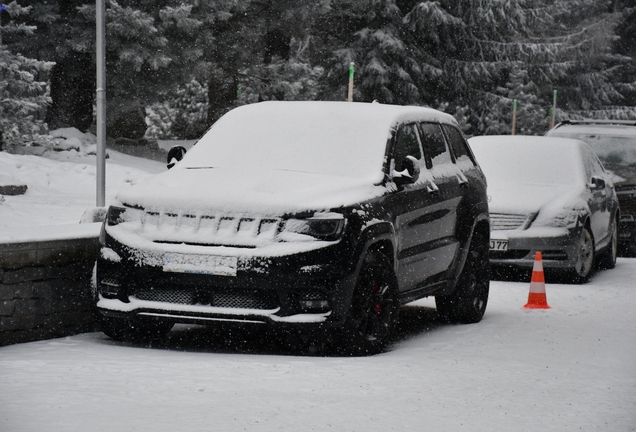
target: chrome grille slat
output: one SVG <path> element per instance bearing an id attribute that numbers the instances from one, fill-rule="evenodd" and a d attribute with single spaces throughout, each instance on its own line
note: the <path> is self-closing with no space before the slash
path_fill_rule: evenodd
<path id="1" fill-rule="evenodd" d="M 512 214 L 494 213 L 490 213 L 490 222 L 491 230 L 512 230 L 520 228 L 524 225 L 527 219 L 527 215 Z"/>

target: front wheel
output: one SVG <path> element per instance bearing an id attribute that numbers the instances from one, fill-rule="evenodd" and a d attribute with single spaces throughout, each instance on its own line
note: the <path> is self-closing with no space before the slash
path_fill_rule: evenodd
<path id="1" fill-rule="evenodd" d="M 577 244 L 577 251 L 576 260 L 573 267 L 570 271 L 573 281 L 580 284 L 586 282 L 589 278 L 593 269 L 594 257 L 594 241 L 589 229 L 586 226 L 582 231 Z"/>
<path id="2" fill-rule="evenodd" d="M 374 354 L 382 351 L 390 339 L 397 324 L 399 309 L 399 303 L 396 277 L 388 257 L 381 254 L 372 254 L 365 257 L 354 292 L 350 309 L 343 332 L 343 343 L 347 344 L 349 349 L 356 353 L 367 354 Z"/>
<path id="3" fill-rule="evenodd" d="M 455 291 L 449 295 L 439 295 L 435 297 L 436 306 L 441 319 L 447 322 L 468 324 L 480 322 L 485 312 L 488 300 L 490 278 L 489 259 L 488 255 L 489 251 L 488 243 L 482 235 L 476 234 L 471 241 L 470 249 L 463 269 L 459 277 Z"/>

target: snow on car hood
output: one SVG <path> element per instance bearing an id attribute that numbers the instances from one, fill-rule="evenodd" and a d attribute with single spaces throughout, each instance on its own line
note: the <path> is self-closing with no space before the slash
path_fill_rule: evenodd
<path id="1" fill-rule="evenodd" d="M 238 169 L 217 168 L 182 169 L 175 168 L 121 191 L 117 196 L 117 201 L 130 206 L 139 206 L 149 210 L 162 210 L 176 212 L 202 213 L 217 212 L 277 215 L 312 210 L 326 210 L 348 205 L 380 196 L 386 192 L 386 187 L 374 185 L 381 180 L 382 173 L 378 173 L 378 178 L 365 179 L 324 175 L 290 171 L 249 169 L 246 173 Z"/>
<path id="2" fill-rule="evenodd" d="M 523 184 L 515 184 L 514 188 L 510 187 L 498 188 L 489 184 L 488 190 L 489 208 L 491 213 L 513 214 L 526 215 L 537 212 L 542 209 L 549 207 L 572 208 L 580 206 L 584 201 L 581 197 L 581 191 L 568 185 Z"/>

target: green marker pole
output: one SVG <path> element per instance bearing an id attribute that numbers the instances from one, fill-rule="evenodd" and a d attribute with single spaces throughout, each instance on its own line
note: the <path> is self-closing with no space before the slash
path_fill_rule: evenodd
<path id="1" fill-rule="evenodd" d="M 348 96 L 348 102 L 353 102 L 353 93 L 354 73 L 354 62 L 351 62 L 349 66 L 349 75 Z"/>
<path id="2" fill-rule="evenodd" d="M 516 135 L 517 112 L 518 101 L 515 98 L 513 101 L 513 110 L 512 129 L 512 135 Z"/>
<path id="3" fill-rule="evenodd" d="M 555 128 L 554 127 L 556 123 L 556 117 L 557 97 L 557 90 L 554 90 L 553 95 L 553 105 L 550 114 L 550 125 L 549 129 Z"/>

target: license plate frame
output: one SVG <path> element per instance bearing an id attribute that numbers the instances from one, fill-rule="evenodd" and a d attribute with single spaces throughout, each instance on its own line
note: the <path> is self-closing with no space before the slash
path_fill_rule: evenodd
<path id="1" fill-rule="evenodd" d="M 508 240 L 506 239 L 490 239 L 490 242 L 489 247 L 490 251 L 499 252 L 509 251 L 508 250 Z"/>
<path id="2" fill-rule="evenodd" d="M 238 258 L 234 256 L 223 256 L 195 254 L 169 253 L 164 254 L 163 267 L 163 272 L 197 274 L 235 277 L 237 274 L 238 262 Z"/>

